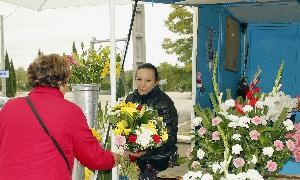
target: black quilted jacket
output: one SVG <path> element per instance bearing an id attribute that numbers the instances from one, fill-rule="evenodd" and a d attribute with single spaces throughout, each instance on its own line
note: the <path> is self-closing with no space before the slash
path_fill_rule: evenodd
<path id="1" fill-rule="evenodd" d="M 176 153 L 177 149 L 176 145 L 177 141 L 178 121 L 178 116 L 177 111 L 174 105 L 174 103 L 168 95 L 162 91 L 160 89 L 157 85 L 146 95 L 140 95 L 136 89 L 133 93 L 129 94 L 126 99 L 126 102 L 132 102 L 136 103 L 145 104 L 152 107 L 152 108 L 157 110 L 159 115 L 163 117 L 164 121 L 166 124 L 168 131 L 168 138 L 167 142 L 158 148 L 147 150 L 145 155 L 137 159 L 137 163 L 142 172 L 145 169 L 147 164 L 152 165 L 155 169 L 162 170 L 166 169 L 168 166 L 171 155 L 172 157 Z"/>

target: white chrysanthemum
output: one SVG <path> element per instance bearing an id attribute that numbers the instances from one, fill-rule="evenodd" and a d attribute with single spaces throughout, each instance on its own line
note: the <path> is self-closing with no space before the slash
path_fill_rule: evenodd
<path id="1" fill-rule="evenodd" d="M 136 142 L 142 146 L 143 148 L 147 148 L 152 140 L 152 136 L 153 134 L 151 130 L 143 127 L 141 127 L 141 131 L 136 131 L 137 137 L 137 138 Z"/>
<path id="2" fill-rule="evenodd" d="M 240 141 L 241 135 L 237 133 L 235 134 L 233 134 L 232 139 L 239 141 Z"/>
<path id="3" fill-rule="evenodd" d="M 214 163 L 211 165 L 210 166 L 215 174 L 217 172 L 218 170 L 220 175 L 223 171 L 223 170 L 222 166 L 218 163 L 214 162 L 216 163 Z"/>
<path id="4" fill-rule="evenodd" d="M 273 155 L 274 149 L 271 147 L 266 147 L 264 148 L 263 149 L 263 154 L 270 157 Z"/>
<path id="5" fill-rule="evenodd" d="M 294 129 L 294 125 L 292 121 L 289 119 L 288 119 L 284 121 L 283 124 L 286 128 L 289 132 L 290 131 Z"/>
<path id="6" fill-rule="evenodd" d="M 197 152 L 197 156 L 200 160 L 204 158 L 205 154 L 205 153 L 202 149 L 198 149 Z"/>
<path id="7" fill-rule="evenodd" d="M 213 176 L 211 174 L 208 173 L 204 174 L 201 178 L 201 180 L 213 180 Z"/>
<path id="8" fill-rule="evenodd" d="M 254 108 L 250 105 L 246 105 L 242 108 L 243 112 L 251 112 L 253 109 Z"/>
<path id="9" fill-rule="evenodd" d="M 257 170 L 253 169 L 248 169 L 247 174 L 247 178 L 250 180 L 264 180 L 262 176 L 261 176 Z"/>
<path id="10" fill-rule="evenodd" d="M 240 154 L 241 151 L 243 151 L 243 149 L 241 145 L 237 144 L 236 143 L 233 147 L 232 145 L 232 153 L 235 154 Z"/>
<path id="11" fill-rule="evenodd" d="M 202 119 L 201 117 L 197 117 L 192 120 L 192 124 L 195 126 L 197 126 L 201 125 Z"/>
<path id="12" fill-rule="evenodd" d="M 202 172 L 200 171 L 195 172 L 193 171 L 189 171 L 183 176 L 183 180 L 196 180 L 198 178 L 199 180 L 202 176 Z"/>

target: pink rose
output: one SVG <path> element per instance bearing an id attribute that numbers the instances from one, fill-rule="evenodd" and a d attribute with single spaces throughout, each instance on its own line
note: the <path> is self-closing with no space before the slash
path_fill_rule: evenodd
<path id="1" fill-rule="evenodd" d="M 191 165 L 191 167 L 194 169 L 198 169 L 196 168 L 200 167 L 200 163 L 197 161 L 193 161 Z"/>
<path id="2" fill-rule="evenodd" d="M 291 151 L 294 151 L 296 146 L 295 145 L 294 141 L 290 140 L 288 140 L 287 142 L 286 140 L 286 144 L 287 148 Z"/>
<path id="3" fill-rule="evenodd" d="M 251 121 L 253 124 L 257 125 L 262 124 L 262 119 L 260 117 L 256 116 L 252 118 Z"/>
<path id="4" fill-rule="evenodd" d="M 115 143 L 117 146 L 121 146 L 125 145 L 126 141 L 126 140 L 125 136 L 124 136 L 119 135 L 115 137 Z"/>
<path id="5" fill-rule="evenodd" d="M 258 140 L 258 139 L 260 135 L 260 133 L 258 131 L 254 130 L 253 130 L 249 133 L 251 140 Z"/>
<path id="6" fill-rule="evenodd" d="M 274 145 L 276 149 L 276 151 L 280 151 L 283 150 L 284 146 L 283 142 L 279 140 L 275 140 L 277 141 L 274 141 Z"/>
<path id="7" fill-rule="evenodd" d="M 242 167 L 246 164 L 245 163 L 244 159 L 239 157 L 240 158 L 237 158 L 233 159 L 233 165 L 237 168 Z"/>
<path id="8" fill-rule="evenodd" d="M 218 117 L 216 117 L 212 119 L 212 126 L 217 126 L 221 121 L 222 120 Z"/>
<path id="9" fill-rule="evenodd" d="M 300 147 L 298 146 L 297 146 L 294 151 L 293 154 L 296 162 L 300 162 Z"/>
<path id="10" fill-rule="evenodd" d="M 220 133 L 218 131 L 214 131 L 212 134 L 212 140 L 220 140 Z"/>
<path id="11" fill-rule="evenodd" d="M 266 168 L 269 170 L 267 171 L 273 172 L 277 170 L 277 163 L 272 161 L 273 160 L 269 160 L 267 163 Z"/>
<path id="12" fill-rule="evenodd" d="M 201 136 L 203 136 L 206 132 L 206 128 L 202 127 L 198 130 L 198 134 Z"/>

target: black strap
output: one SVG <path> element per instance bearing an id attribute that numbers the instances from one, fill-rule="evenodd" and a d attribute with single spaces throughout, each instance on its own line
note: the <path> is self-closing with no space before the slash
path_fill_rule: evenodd
<path id="1" fill-rule="evenodd" d="M 71 170 L 67 159 L 62 149 L 56 140 L 51 134 L 47 128 L 43 121 L 39 115 L 37 111 L 29 97 L 30 96 L 26 96 L 26 99 L 34 114 L 42 127 L 47 134 L 51 139 L 53 143 L 63 158 L 67 166 L 69 172 L 71 175 Z"/>

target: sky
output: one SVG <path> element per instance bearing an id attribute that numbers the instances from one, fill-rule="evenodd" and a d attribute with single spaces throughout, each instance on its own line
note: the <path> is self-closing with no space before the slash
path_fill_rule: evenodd
<path id="1" fill-rule="evenodd" d="M 109 5 L 104 5 L 80 7 L 44 10 L 39 12 L 32 10 L 0 2 L 0 12 L 4 17 L 4 47 L 7 51 L 9 56 L 13 61 L 15 68 L 22 67 L 26 69 L 30 63 L 34 60 L 37 55 L 39 49 L 46 54 L 55 53 L 61 54 L 63 53 L 70 54 L 72 50 L 72 42 L 75 41 L 78 50 L 80 47 L 80 42 L 84 43 L 87 48 L 93 36 L 98 40 L 109 39 L 110 35 L 109 12 Z M 145 10 L 146 61 L 158 65 L 163 62 L 168 62 L 172 64 L 178 63 L 177 59 L 175 55 L 167 55 L 161 46 L 163 39 L 167 37 L 176 38 L 176 35 L 171 32 L 164 26 L 164 22 L 171 10 L 170 5 L 145 3 Z M 132 5 L 118 5 L 115 10 L 116 14 L 115 26 L 116 30 L 116 39 L 127 38 L 132 11 Z M 132 69 L 132 41 L 131 41 L 125 63 L 125 70 Z M 115 43 L 119 52 L 124 51 L 124 42 Z"/>

